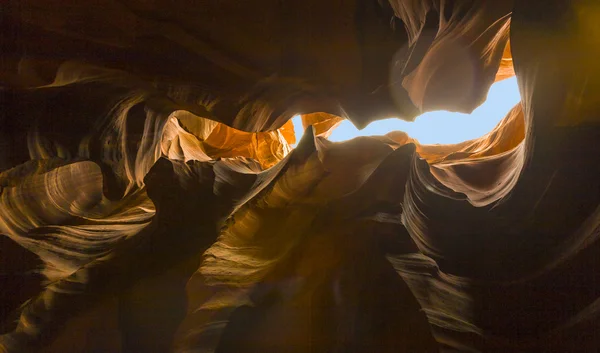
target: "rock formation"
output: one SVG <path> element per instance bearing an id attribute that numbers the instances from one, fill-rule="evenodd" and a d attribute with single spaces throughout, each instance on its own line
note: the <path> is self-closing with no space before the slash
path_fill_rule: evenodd
<path id="1" fill-rule="evenodd" d="M 594 0 L 459 0 L 225 1 L 103 0 L 84 2 L 9 0 L 1 4 L 0 125 L 0 351 L 5 352 L 491 352 L 592 352 L 600 349 L 600 165 L 600 5 Z M 469 113 L 484 101 L 491 83 L 517 74 L 522 100 L 493 131 L 480 138 L 454 145 L 423 145 L 401 131 L 337 143 L 326 140 L 329 133 L 344 118 L 361 128 L 371 121 L 394 116 L 411 121 L 422 112 L 440 109 Z M 306 132 L 298 142 L 289 119 L 302 113 Z"/>

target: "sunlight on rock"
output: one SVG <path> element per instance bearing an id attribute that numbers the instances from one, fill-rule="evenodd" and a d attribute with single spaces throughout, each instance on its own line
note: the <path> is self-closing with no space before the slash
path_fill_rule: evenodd
<path id="1" fill-rule="evenodd" d="M 336 142 L 344 141 L 360 136 L 384 135 L 393 131 L 403 131 L 423 144 L 453 144 L 481 137 L 492 130 L 520 100 L 520 96 L 516 76 L 496 83 L 491 87 L 486 101 L 471 114 L 467 114 L 444 111 L 429 112 L 421 115 L 413 122 L 409 122 L 396 118 L 374 121 L 362 130 L 358 130 L 349 120 L 345 120 L 329 135 L 329 140 Z M 301 116 L 296 116 L 292 119 L 298 142 L 303 133 Z"/>

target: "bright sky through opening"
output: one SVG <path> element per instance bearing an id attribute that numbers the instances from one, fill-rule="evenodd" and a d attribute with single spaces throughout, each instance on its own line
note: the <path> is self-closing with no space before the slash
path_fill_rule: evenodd
<path id="1" fill-rule="evenodd" d="M 348 140 L 358 136 L 384 135 L 392 131 L 403 131 L 423 144 L 449 144 L 458 143 L 480 137 L 491 131 L 521 99 L 517 83 L 516 77 L 512 77 L 491 85 L 486 101 L 471 114 L 467 114 L 444 111 L 429 112 L 421 115 L 413 122 L 409 122 L 395 118 L 391 118 L 372 122 L 362 130 L 358 130 L 349 120 L 345 120 L 329 135 L 329 140 L 336 142 Z M 303 133 L 302 123 L 300 116 L 295 116 L 292 120 L 294 125 L 297 141 L 299 141 Z"/>

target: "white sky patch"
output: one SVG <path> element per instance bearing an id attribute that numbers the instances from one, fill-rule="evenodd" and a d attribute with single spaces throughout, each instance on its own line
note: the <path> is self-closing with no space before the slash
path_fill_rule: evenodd
<path id="1" fill-rule="evenodd" d="M 512 77 L 491 85 L 486 101 L 471 114 L 467 114 L 444 111 L 429 112 L 421 115 L 413 122 L 409 122 L 395 118 L 391 118 L 372 122 L 362 130 L 358 130 L 349 120 L 344 120 L 332 133 L 329 137 L 330 141 L 338 142 L 347 140 L 360 136 L 384 135 L 392 131 L 403 131 L 423 144 L 449 144 L 458 143 L 480 137 L 491 131 L 521 99 L 517 83 L 516 77 Z M 298 142 L 304 133 L 300 116 L 295 116 L 292 120 Z"/>

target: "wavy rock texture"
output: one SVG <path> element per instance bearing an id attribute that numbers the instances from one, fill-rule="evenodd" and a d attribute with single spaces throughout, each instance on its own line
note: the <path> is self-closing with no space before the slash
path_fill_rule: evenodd
<path id="1" fill-rule="evenodd" d="M 549 1 L 435 0 L 259 2 L 101 1 L 83 4 L 29 0 L 2 3 L 0 171 L 0 220 L 1 352 L 402 352 L 592 352 L 600 349 L 599 282 L 600 189 L 599 178 L 600 7 L 594 0 Z M 326 138 L 345 117 L 358 126 L 394 115 L 410 121 L 421 112 L 437 109 L 470 112 L 484 100 L 491 83 L 517 74 L 522 99 L 492 131 L 481 138 L 454 145 L 423 145 L 401 131 L 335 143 Z M 302 113 L 305 135 L 297 142 L 290 117 Z"/>

